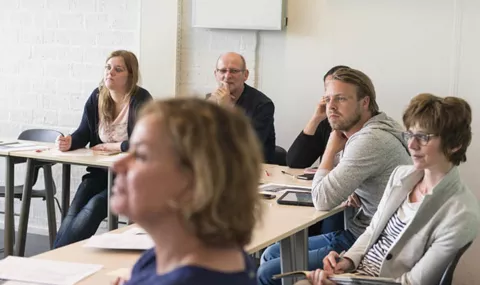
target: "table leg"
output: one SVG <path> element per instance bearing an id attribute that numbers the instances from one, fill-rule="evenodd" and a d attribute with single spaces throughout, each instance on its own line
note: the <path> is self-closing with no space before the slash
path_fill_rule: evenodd
<path id="1" fill-rule="evenodd" d="M 5 207 L 4 224 L 5 228 L 4 235 L 4 256 L 6 257 L 13 254 L 13 248 L 15 236 L 14 219 L 14 166 L 13 159 L 9 156 L 5 156 L 5 175 Z"/>
<path id="2" fill-rule="evenodd" d="M 294 263 L 292 247 L 292 239 L 290 238 L 286 238 L 280 241 L 280 250 L 281 268 L 281 272 L 284 273 L 289 272 L 294 270 Z M 282 280 L 282 284 L 285 285 L 292 285 L 293 283 L 293 279 L 291 278 L 283 278 Z"/>
<path id="3" fill-rule="evenodd" d="M 111 211 L 110 204 L 110 198 L 112 194 L 111 187 L 112 189 L 113 181 L 113 173 L 111 169 L 109 167 L 108 172 L 108 184 L 107 188 L 108 194 L 108 200 L 107 204 L 108 208 L 108 227 L 109 231 L 114 230 L 118 228 L 118 217 Z"/>
<path id="4" fill-rule="evenodd" d="M 69 164 L 62 164 L 62 204 L 61 202 L 62 210 L 61 217 L 62 223 L 66 215 L 67 215 L 70 203 L 70 185 L 71 169 L 71 165 Z"/>
<path id="5" fill-rule="evenodd" d="M 293 242 L 294 246 L 293 249 L 295 262 L 295 266 L 294 270 L 308 270 L 308 229 L 305 229 L 300 231 L 293 235 Z M 296 281 L 303 279 L 302 277 L 298 277 Z"/>
<path id="6" fill-rule="evenodd" d="M 25 252 L 27 234 L 28 230 L 28 223 L 32 192 L 32 188 L 34 183 L 34 174 L 36 165 L 34 160 L 30 158 L 27 161 L 27 165 L 24 185 L 23 190 L 21 207 L 17 238 L 15 247 L 15 255 L 20 256 L 24 256 Z"/>

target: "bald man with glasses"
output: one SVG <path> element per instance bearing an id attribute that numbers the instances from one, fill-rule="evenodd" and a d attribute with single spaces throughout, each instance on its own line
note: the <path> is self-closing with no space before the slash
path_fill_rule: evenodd
<path id="1" fill-rule="evenodd" d="M 260 140 L 263 146 L 265 163 L 274 163 L 275 149 L 275 141 L 274 114 L 275 108 L 271 99 L 258 90 L 246 84 L 249 74 L 244 57 L 238 53 L 230 52 L 222 55 L 218 58 L 214 73 L 218 86 L 216 90 L 207 96 L 208 100 L 213 101 L 221 105 L 229 107 L 237 106 L 243 109 L 246 115 L 250 118 Z"/>

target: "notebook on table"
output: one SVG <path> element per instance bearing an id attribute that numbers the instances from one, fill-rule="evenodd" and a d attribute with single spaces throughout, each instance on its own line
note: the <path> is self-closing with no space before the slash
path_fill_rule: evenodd
<path id="1" fill-rule="evenodd" d="M 356 274 L 346 273 L 348 274 L 337 274 L 330 277 L 329 279 L 333 281 L 338 285 L 382 285 L 400 285 L 402 284 L 391 278 L 379 277 L 374 277 Z M 295 277 L 306 277 L 310 271 L 293 271 L 288 273 L 278 274 L 273 276 L 272 279 L 277 279 Z"/>

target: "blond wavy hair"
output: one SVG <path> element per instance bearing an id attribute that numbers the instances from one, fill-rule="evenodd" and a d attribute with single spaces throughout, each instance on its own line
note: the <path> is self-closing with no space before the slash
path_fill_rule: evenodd
<path id="1" fill-rule="evenodd" d="M 111 53 L 108 57 L 105 62 L 114 57 L 122 57 L 125 63 L 128 73 L 127 88 L 126 88 L 128 96 L 133 96 L 138 89 L 137 83 L 138 83 L 140 77 L 138 60 L 134 53 L 124 50 L 116 50 Z M 109 90 L 105 87 L 103 77 L 99 86 L 99 111 L 100 121 L 105 124 L 110 124 L 114 119 L 115 107 L 115 103 L 112 98 Z"/>
<path id="2" fill-rule="evenodd" d="M 238 109 L 227 109 L 204 100 L 191 98 L 178 98 L 174 99 L 152 101 L 144 107 L 140 113 L 140 117 L 154 115 L 165 128 L 166 134 L 172 142 L 173 149 L 182 168 L 190 172 L 193 178 L 192 197 L 187 203 L 183 203 L 179 209 L 189 230 L 206 245 L 218 247 L 239 246 L 244 246 L 250 242 L 255 224 L 261 217 L 262 208 L 258 193 L 263 157 L 260 144 L 248 118 Z"/>

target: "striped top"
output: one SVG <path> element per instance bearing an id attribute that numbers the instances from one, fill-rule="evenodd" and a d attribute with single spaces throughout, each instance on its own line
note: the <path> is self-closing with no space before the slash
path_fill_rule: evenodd
<path id="1" fill-rule="evenodd" d="M 361 261 L 357 269 L 357 273 L 370 276 L 379 277 L 381 266 L 391 247 L 401 234 L 405 228 L 405 227 L 414 217 L 422 201 L 411 203 L 408 198 L 405 200 L 395 213 L 390 219 L 383 231 L 376 242 L 367 252 Z"/>

